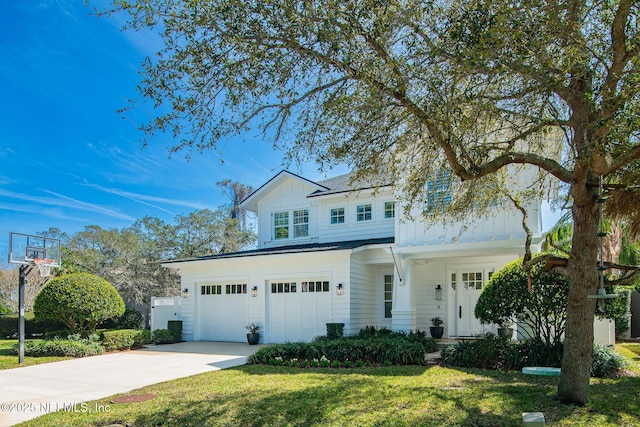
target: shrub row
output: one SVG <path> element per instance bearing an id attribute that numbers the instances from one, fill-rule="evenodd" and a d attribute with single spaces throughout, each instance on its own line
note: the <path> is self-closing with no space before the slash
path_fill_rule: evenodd
<path id="1" fill-rule="evenodd" d="M 343 365 L 346 361 L 350 364 L 356 361 L 366 361 L 370 363 L 390 363 L 398 365 L 419 365 L 424 363 L 425 353 L 423 346 L 418 343 L 395 337 L 374 337 L 369 339 L 353 338 L 343 338 L 335 340 L 317 340 L 311 343 L 301 342 L 280 344 L 261 348 L 258 352 L 248 358 L 248 362 L 255 364 L 268 364 L 275 360 L 286 361 L 296 360 L 304 361 L 325 360 L 338 361 Z"/>
<path id="2" fill-rule="evenodd" d="M 107 320 L 100 325 L 100 328 L 109 329 L 145 329 L 145 319 L 143 314 L 136 310 L 130 308 L 126 308 L 124 313 L 120 316 Z"/>
<path id="3" fill-rule="evenodd" d="M 408 332 L 400 331 L 393 331 L 386 327 L 377 328 L 373 326 L 368 326 L 361 329 L 356 336 L 357 338 L 366 339 L 374 337 L 383 337 L 403 339 L 413 343 L 418 343 L 423 347 L 425 352 L 429 353 L 437 351 L 439 347 L 435 339 L 427 336 L 425 331 L 417 330 Z"/>
<path id="4" fill-rule="evenodd" d="M 519 370 L 527 366 L 560 367 L 563 353 L 562 343 L 547 344 L 539 340 L 528 340 L 514 341 L 506 338 L 488 334 L 477 340 L 463 342 L 443 348 L 441 352 L 442 361 L 445 365 L 488 369 Z M 614 376 L 627 365 L 625 359 L 610 348 L 595 344 L 592 358 L 591 377 L 605 377 Z"/>
<path id="5" fill-rule="evenodd" d="M 105 330 L 100 333 L 100 337 L 102 342 L 102 346 L 108 351 L 130 349 L 136 347 L 140 347 L 150 341 L 150 334 L 149 330 L 123 329 L 120 330 Z"/>
<path id="6" fill-rule="evenodd" d="M 35 320 L 32 315 L 25 316 L 25 337 L 38 337 L 43 336 L 46 332 L 50 331 L 63 329 L 64 325 L 60 322 L 49 320 Z M 15 337 L 18 333 L 18 315 L 2 315 L 0 318 L 0 338 Z"/>
<path id="7" fill-rule="evenodd" d="M 172 333 L 172 332 L 167 329 L 155 329 L 152 334 L 152 338 L 151 341 L 156 344 L 161 344 L 172 343 L 176 342 Z"/>
<path id="8" fill-rule="evenodd" d="M 24 346 L 24 355 L 35 357 L 52 356 L 81 357 L 103 354 L 104 349 L 98 342 L 87 340 L 65 340 L 56 339 L 52 340 L 33 340 L 25 341 Z M 13 348 L 14 353 L 18 354 L 18 343 Z"/>

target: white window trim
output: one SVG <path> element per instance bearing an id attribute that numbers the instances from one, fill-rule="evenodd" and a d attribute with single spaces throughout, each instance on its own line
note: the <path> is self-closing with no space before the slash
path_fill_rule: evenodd
<path id="1" fill-rule="evenodd" d="M 342 207 L 338 207 L 330 208 L 329 223 L 332 226 L 342 225 L 346 224 L 346 208 L 341 206 Z M 333 222 L 333 217 L 334 219 L 333 213 L 334 209 L 336 211 L 340 209 L 342 209 L 342 215 L 338 217 L 336 214 L 336 218 L 342 218 L 342 222 Z"/>
<path id="2" fill-rule="evenodd" d="M 310 232 L 311 230 L 311 213 L 309 207 L 299 208 L 284 210 L 273 211 L 271 214 L 271 225 L 272 241 L 276 242 L 277 241 L 302 240 L 311 238 Z M 278 238 L 277 236 L 275 223 L 277 214 L 283 214 L 287 213 L 287 228 L 288 232 L 287 237 Z M 294 212 L 298 212 L 301 211 L 306 211 L 307 221 L 304 223 L 294 224 Z M 296 236 L 296 226 L 300 226 L 302 225 L 306 225 L 307 233 L 305 236 Z M 280 227 L 284 228 L 284 225 L 281 225 Z"/>
<path id="3" fill-rule="evenodd" d="M 396 202 L 394 201 L 385 201 L 383 205 L 383 219 L 388 220 L 393 220 L 395 217 L 395 206 Z M 386 205 L 389 203 L 393 204 L 393 208 L 391 211 L 391 216 L 387 216 L 387 212 Z"/>
<path id="4" fill-rule="evenodd" d="M 356 207 L 356 222 L 360 222 L 371 221 L 373 220 L 373 204 L 371 203 L 364 203 L 366 204 L 358 205 Z M 360 219 L 360 208 L 364 208 L 362 213 L 363 217 L 364 218 Z M 370 215 L 370 218 L 366 219 L 367 213 L 371 214 Z M 367 207 L 369 208 L 367 212 Z"/>

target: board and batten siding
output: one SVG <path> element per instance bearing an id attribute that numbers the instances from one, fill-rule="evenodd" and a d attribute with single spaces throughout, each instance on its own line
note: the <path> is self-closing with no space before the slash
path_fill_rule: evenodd
<path id="1" fill-rule="evenodd" d="M 522 225 L 522 216 L 520 212 L 511 208 L 496 208 L 495 212 L 487 218 L 480 218 L 470 222 L 466 228 L 463 223 L 447 224 L 440 222 L 426 224 L 420 217 L 420 212 L 416 210 L 411 211 L 415 216 L 413 220 L 398 221 L 396 233 L 396 243 L 400 246 L 438 245 L 456 243 L 468 243 L 524 239 L 526 235 Z M 541 228 L 541 216 L 539 208 L 529 208 L 528 213 L 529 217 L 528 225 L 534 232 L 534 237 L 539 237 Z"/>
<path id="2" fill-rule="evenodd" d="M 306 197 L 311 193 L 316 190 L 316 187 L 298 180 L 288 178 L 274 188 L 260 199 L 258 203 L 258 248 L 271 247 L 296 244 L 304 244 L 318 241 L 319 227 L 319 213 L 317 201 Z M 273 234 L 272 214 L 275 212 L 289 212 L 301 209 L 309 209 L 309 236 L 305 238 L 292 238 L 275 240 Z M 290 226 L 292 225 L 290 218 Z"/>
<path id="3" fill-rule="evenodd" d="M 448 298 L 447 291 L 445 262 L 441 260 L 436 261 L 431 261 L 425 264 L 417 263 L 413 266 L 413 277 L 412 289 L 415 300 L 416 318 L 416 328 L 429 334 L 429 328 L 432 326 L 431 319 L 437 316 L 445 321 L 445 336 L 448 336 L 447 313 L 447 302 Z M 439 283 L 442 287 L 442 300 L 435 300 L 435 288 Z"/>

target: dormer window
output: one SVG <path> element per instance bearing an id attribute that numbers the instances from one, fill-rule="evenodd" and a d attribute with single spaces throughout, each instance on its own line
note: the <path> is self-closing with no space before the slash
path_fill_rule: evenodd
<path id="1" fill-rule="evenodd" d="M 309 236 L 309 211 L 306 209 L 300 210 L 293 211 L 294 237 L 294 238 L 307 237 Z"/>
<path id="2" fill-rule="evenodd" d="M 276 240 L 283 239 L 289 239 L 289 212 L 277 212 L 273 214 L 274 232 L 274 237 Z"/>
<path id="3" fill-rule="evenodd" d="M 292 238 L 303 238 L 309 236 L 309 213 L 308 209 L 302 209 L 293 211 L 275 212 L 273 215 L 273 226 L 274 240 L 280 240 Z"/>

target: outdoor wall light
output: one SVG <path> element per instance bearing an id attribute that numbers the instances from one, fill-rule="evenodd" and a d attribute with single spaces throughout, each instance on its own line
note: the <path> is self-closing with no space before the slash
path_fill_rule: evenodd
<path id="1" fill-rule="evenodd" d="M 251 289 L 251 296 L 253 297 L 257 297 L 257 290 L 258 290 L 257 286 L 253 286 Z"/>
<path id="2" fill-rule="evenodd" d="M 189 295 L 189 291 L 188 288 L 184 288 L 183 290 L 182 288 L 182 298 L 187 299 Z"/>
<path id="3" fill-rule="evenodd" d="M 439 284 L 438 283 L 435 289 L 435 299 L 438 300 L 442 300 L 442 286 Z"/>
<path id="4" fill-rule="evenodd" d="M 340 282 L 337 286 L 336 290 L 336 294 L 339 295 L 343 295 L 344 291 L 343 284 L 341 283 Z"/>

